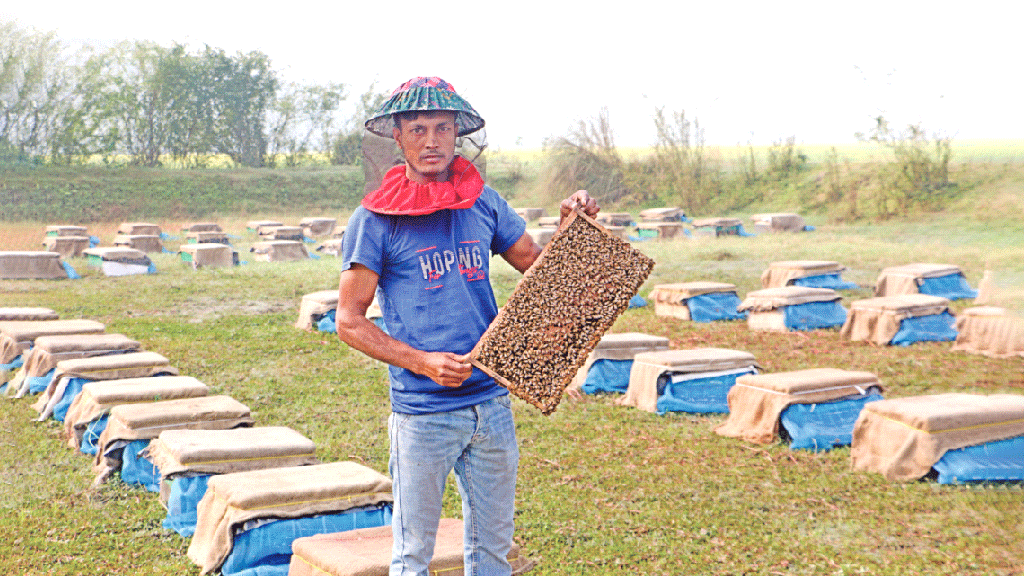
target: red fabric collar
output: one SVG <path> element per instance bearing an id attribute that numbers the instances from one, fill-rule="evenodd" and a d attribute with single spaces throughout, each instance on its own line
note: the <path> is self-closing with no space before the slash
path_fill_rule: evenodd
<path id="1" fill-rule="evenodd" d="M 406 176 L 406 166 L 402 164 L 393 167 L 386 174 L 379 188 L 365 196 L 361 202 L 362 206 L 373 212 L 384 215 L 424 215 L 445 209 L 462 209 L 471 207 L 482 192 L 484 182 L 474 165 L 457 155 L 449 167 L 449 180 L 442 182 L 432 182 L 424 184 L 411 181 Z"/>

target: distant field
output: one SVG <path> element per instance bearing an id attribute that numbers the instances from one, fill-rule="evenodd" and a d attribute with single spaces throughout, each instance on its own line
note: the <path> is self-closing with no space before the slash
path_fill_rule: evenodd
<path id="1" fill-rule="evenodd" d="M 716 435 L 712 430 L 724 417 L 681 414 L 660 416 L 616 405 L 611 395 L 565 400 L 549 418 L 522 402 L 514 401 L 522 457 L 517 495 L 516 539 L 545 575 L 644 574 L 736 574 L 1017 575 L 1024 563 L 1021 485 L 941 486 L 930 480 L 894 484 L 875 474 L 851 471 L 848 447 L 826 452 L 793 451 L 782 441 L 762 446 Z M 336 287 L 340 262 L 332 257 L 300 263 L 255 263 L 232 269 L 190 270 L 172 254 L 156 254 L 157 275 L 105 278 L 76 258 L 71 262 L 85 277 L 76 281 L 0 281 L 0 306 L 48 306 L 69 318 L 92 318 L 168 357 L 179 370 L 250 406 L 259 425 L 289 425 L 314 440 L 322 461 L 353 460 L 386 472 L 388 396 L 385 367 L 337 342 L 335 335 L 304 332 L 293 327 L 302 294 Z M 115 482 L 91 490 L 91 460 L 65 448 L 57 422 L 34 423 L 29 400 L 1 400 L 0 411 L 0 562 L 13 575 L 199 574 L 184 554 L 189 541 L 160 526 L 165 513 L 154 495 Z M 1024 229 L 1010 225 L 991 226 L 953 215 L 906 223 L 822 226 L 809 233 L 635 244 L 658 262 L 641 295 L 658 283 L 704 279 L 735 283 L 741 295 L 760 287 L 759 276 L 770 261 L 786 259 L 836 259 L 849 268 L 844 277 L 862 286 L 844 296 L 844 303 L 869 296 L 880 267 L 916 260 L 960 264 L 975 287 L 987 263 L 997 273 L 997 302 L 1024 311 Z M 625 311 L 610 331 L 666 335 L 674 348 L 719 347 L 750 351 L 768 372 L 828 366 L 870 371 L 881 377 L 887 398 L 952 391 L 1024 394 L 1024 358 L 1002 360 L 951 352 L 948 342 L 885 348 L 840 340 L 836 331 L 779 334 L 750 332 L 742 322 L 699 324 L 658 317 L 647 307 Z M 493 259 L 492 280 L 500 304 L 507 298 L 520 276 L 500 259 Z M 255 236 L 244 229 L 245 217 L 222 220 L 244 260 Z M 445 497 L 444 514 L 457 517 L 461 506 L 452 484 Z M 21 223 L 17 232 L 39 242 L 42 223 Z M 106 224 L 95 231 L 106 241 L 114 229 Z M 160 221 L 172 235 L 177 221 Z"/>
<path id="2" fill-rule="evenodd" d="M 1024 138 L 1017 140 L 1006 139 L 966 140 L 951 140 L 955 162 L 1017 162 L 1024 161 Z M 803 143 L 797 140 L 796 147 L 813 163 L 824 162 L 834 146 L 840 159 L 847 159 L 853 162 L 860 162 L 884 157 L 885 151 L 876 145 L 868 143 L 852 142 L 838 144 L 816 143 Z M 539 160 L 543 152 L 538 149 L 501 149 L 494 152 L 497 156 L 506 156 L 530 163 Z M 725 162 L 730 163 L 749 153 L 749 146 L 709 146 L 710 150 L 716 151 Z M 623 148 L 619 150 L 625 157 L 646 155 L 653 152 L 653 148 Z M 766 156 L 769 146 L 765 145 L 754 145 L 755 154 L 763 160 Z"/>

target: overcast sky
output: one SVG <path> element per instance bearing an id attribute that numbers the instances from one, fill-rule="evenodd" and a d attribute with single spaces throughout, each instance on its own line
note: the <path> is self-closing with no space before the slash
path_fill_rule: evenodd
<path id="1" fill-rule="evenodd" d="M 619 146 L 644 146 L 654 143 L 652 112 L 658 105 L 699 119 L 709 142 L 719 144 L 765 144 L 794 135 L 800 143 L 844 143 L 854 141 L 854 132 L 870 130 L 873 117 L 882 114 L 898 125 L 912 123 L 962 139 L 985 138 L 1024 138 L 1024 113 L 1021 109 L 1021 5 L 1009 2 L 882 1 L 836 2 L 705 2 L 700 4 L 644 0 L 609 3 L 576 3 L 573 9 L 555 1 L 455 2 L 314 2 L 232 3 L 188 0 L 154 3 L 120 0 L 68 3 L 43 0 L 0 9 L 0 18 L 42 31 L 54 31 L 65 41 L 109 42 L 127 39 L 151 40 L 166 46 L 178 41 L 197 51 L 207 44 L 233 52 L 263 51 L 284 81 L 348 84 L 355 96 L 374 82 L 387 92 L 412 76 L 438 75 L 452 83 L 486 119 L 490 145 L 506 148 L 539 146 L 544 137 L 563 134 L 576 120 L 592 118 L 607 106 Z"/>

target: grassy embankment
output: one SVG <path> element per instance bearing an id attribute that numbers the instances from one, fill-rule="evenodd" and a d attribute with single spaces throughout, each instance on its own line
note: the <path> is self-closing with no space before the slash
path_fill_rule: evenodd
<path id="1" fill-rule="evenodd" d="M 613 397 L 565 400 L 554 415 L 545 418 L 523 402 L 515 401 L 522 456 L 518 494 L 517 539 L 540 564 L 539 574 L 1020 574 L 1024 528 L 1019 519 L 1024 493 L 1019 486 L 940 486 L 929 480 L 896 485 L 877 475 L 851 471 L 848 447 L 821 453 L 789 450 L 784 442 L 762 447 L 718 436 L 711 431 L 724 417 L 677 414 L 658 416 L 615 405 Z M 349 459 L 386 471 L 387 384 L 384 366 L 338 343 L 332 335 L 302 332 L 292 327 L 301 295 L 335 286 L 339 261 L 329 258 L 301 263 L 253 263 L 230 270 L 190 270 L 170 254 L 155 255 L 159 275 L 103 278 L 76 259 L 71 262 L 85 277 L 77 282 L 0 281 L 0 306 L 49 306 L 68 318 L 93 318 L 167 356 L 182 371 L 251 406 L 259 425 L 289 425 L 315 440 L 322 461 Z M 33 423 L 28 401 L 0 401 L 0 507 L 0 562 L 15 574 L 197 574 L 183 553 L 189 542 L 159 526 L 164 514 L 154 495 L 113 483 L 92 491 L 90 460 L 65 448 L 56 422 Z M 880 267 L 915 261 L 959 263 L 975 286 L 986 263 L 997 272 L 997 303 L 1024 310 L 1024 256 L 1020 180 L 995 180 L 957 210 L 904 222 L 836 226 L 820 222 L 816 233 L 637 244 L 659 263 L 640 294 L 659 283 L 703 279 L 736 283 L 740 295 L 760 287 L 758 277 L 771 260 L 812 258 L 839 260 L 851 269 L 843 276 L 863 286 L 845 296 L 844 303 L 867 296 Z M 656 317 L 648 308 L 626 311 L 611 331 L 637 331 L 668 336 L 673 347 L 713 346 L 751 351 L 768 372 L 827 366 L 873 371 L 881 377 L 888 397 L 945 392 L 1024 393 L 1024 359 L 997 360 L 951 352 L 947 342 L 889 349 L 841 341 L 835 331 L 783 334 L 753 333 L 742 323 L 697 324 Z M 242 230 L 249 217 L 315 215 L 313 206 L 217 214 L 244 253 L 254 236 Z M 47 219 L 2 226 L 16 249 L 35 248 Z M 497 258 L 491 273 L 500 303 L 510 294 L 518 275 Z M 448 490 L 445 514 L 458 516 L 458 495 Z M 93 227 L 106 242 L 117 220 Z M 173 234 L 181 219 L 155 219 Z"/>

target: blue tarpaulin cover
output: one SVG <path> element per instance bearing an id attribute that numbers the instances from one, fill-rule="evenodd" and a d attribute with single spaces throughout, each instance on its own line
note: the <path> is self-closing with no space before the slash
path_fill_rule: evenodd
<path id="1" fill-rule="evenodd" d="M 56 368 L 52 368 L 45 376 L 25 377 L 28 384 L 28 394 L 34 395 L 44 392 L 51 382 L 54 376 Z"/>
<path id="2" fill-rule="evenodd" d="M 738 369 L 709 373 L 683 373 L 673 374 L 665 384 L 664 390 L 660 391 L 656 406 L 659 416 L 669 412 L 708 413 L 729 413 L 727 399 L 729 391 L 735 383 L 737 377 L 750 374 L 758 374 L 757 368 L 751 367 Z"/>
<path id="3" fill-rule="evenodd" d="M 337 333 L 335 310 L 330 310 L 318 319 L 315 319 L 315 325 L 320 332 Z M 388 333 L 382 317 L 376 317 L 371 319 L 380 329 L 386 333 Z"/>
<path id="4" fill-rule="evenodd" d="M 826 451 L 838 446 L 851 445 L 852 439 L 853 427 L 865 404 L 883 399 L 882 395 L 875 391 L 869 391 L 865 394 L 849 397 L 830 402 L 811 404 L 791 404 L 780 415 L 781 424 L 790 438 L 790 449 L 807 449 L 815 451 Z"/>
<path id="5" fill-rule="evenodd" d="M 692 296 L 685 301 L 692 320 L 703 323 L 722 320 L 741 320 L 746 319 L 748 313 L 736 311 L 741 302 L 736 292 L 717 292 Z"/>
<path id="6" fill-rule="evenodd" d="M 960 449 L 947 451 L 933 467 L 938 473 L 938 484 L 955 484 L 982 481 L 1024 481 L 1024 436 L 989 442 Z"/>
<path id="7" fill-rule="evenodd" d="M 184 537 L 190 537 L 195 533 L 197 521 L 197 510 L 199 502 L 206 493 L 210 475 L 206 474 L 191 476 L 177 476 L 170 480 L 171 488 L 167 503 L 167 514 L 162 527 L 173 530 Z"/>
<path id="8" fill-rule="evenodd" d="M 21 354 L 8 363 L 4 364 L 0 363 L 0 378 L 7 378 L 0 386 L 0 393 L 6 390 L 8 381 L 14 377 L 16 371 L 23 366 L 25 354 Z"/>
<path id="9" fill-rule="evenodd" d="M 99 441 L 100 437 L 107 426 L 109 414 L 103 414 L 95 420 L 89 422 L 83 434 L 81 444 L 79 449 L 83 454 L 94 455 L 98 454 Z"/>
<path id="10" fill-rule="evenodd" d="M 835 290 L 845 290 L 858 288 L 857 284 L 843 280 L 840 272 L 810 276 L 792 280 L 791 284 L 798 286 L 818 288 L 827 288 Z"/>
<path id="11" fill-rule="evenodd" d="M 231 552 L 221 566 L 221 572 L 226 576 L 286 576 L 291 558 L 291 546 L 293 541 L 299 538 L 322 534 L 341 532 L 358 529 L 391 525 L 392 509 L 390 502 L 384 504 L 354 508 L 337 513 L 290 519 L 266 519 L 252 522 L 253 527 L 246 526 L 234 536 Z"/>
<path id="12" fill-rule="evenodd" d="M 832 328 L 841 327 L 846 321 L 847 311 L 838 300 L 830 302 L 811 302 L 786 306 L 782 308 L 785 326 L 791 330 L 805 331 L 826 328 Z"/>
<path id="13" fill-rule="evenodd" d="M 894 345 L 907 346 L 915 342 L 934 341 L 955 341 L 957 336 L 956 323 L 955 317 L 947 311 L 937 314 L 906 318 L 901 321 L 899 329 L 890 343 Z"/>
<path id="14" fill-rule="evenodd" d="M 52 415 L 55 420 L 63 422 L 69 408 L 77 395 L 81 393 L 84 384 L 91 381 L 87 379 L 78 377 L 67 378 L 65 390 L 60 400 L 55 404 Z"/>
<path id="15" fill-rule="evenodd" d="M 611 393 L 625 393 L 628 388 L 630 373 L 634 360 L 598 359 L 593 362 L 588 371 L 584 382 L 581 386 L 581 392 L 588 394 L 595 394 L 600 392 Z"/>
<path id="16" fill-rule="evenodd" d="M 921 278 L 918 289 L 920 293 L 925 294 L 944 297 L 951 300 L 970 298 L 976 298 L 978 294 L 976 290 L 971 289 L 962 273 L 958 273 L 945 276 L 930 278 Z"/>
<path id="17" fill-rule="evenodd" d="M 80 279 L 81 277 L 74 269 L 69 263 L 61 261 L 61 263 L 64 269 L 67 274 L 69 279 Z"/>
<path id="18" fill-rule="evenodd" d="M 160 482 L 160 473 L 154 464 L 140 454 L 148 447 L 150 440 L 134 440 L 124 447 L 120 475 L 123 482 L 130 485 L 141 485 L 150 492 L 159 492 Z"/>
<path id="19" fill-rule="evenodd" d="M 647 301 L 643 297 L 639 295 L 634 295 L 630 300 L 628 304 L 628 308 L 632 308 L 643 307 L 647 306 Z"/>

